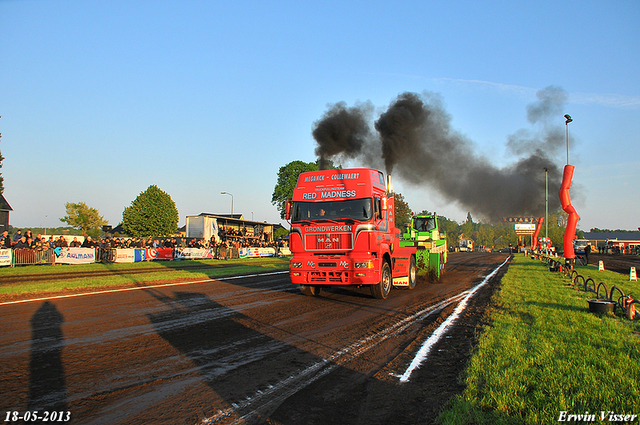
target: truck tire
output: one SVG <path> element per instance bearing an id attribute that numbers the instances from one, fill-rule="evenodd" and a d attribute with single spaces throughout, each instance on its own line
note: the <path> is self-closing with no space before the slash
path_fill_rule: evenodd
<path id="1" fill-rule="evenodd" d="M 416 259 L 415 255 L 412 255 L 410 261 L 409 269 L 408 272 L 409 284 L 408 289 L 411 290 L 415 288 L 416 286 L 417 280 L 416 282 L 417 270 Z"/>
<path id="2" fill-rule="evenodd" d="M 316 297 L 320 295 L 321 290 L 319 286 L 305 285 L 300 285 L 300 289 L 303 294 L 307 296 L 312 296 Z"/>
<path id="3" fill-rule="evenodd" d="M 386 299 L 390 292 L 392 285 L 392 275 L 390 266 L 388 262 L 383 261 L 382 267 L 380 275 L 380 280 L 378 283 L 371 286 L 371 292 L 374 297 L 378 299 Z"/>

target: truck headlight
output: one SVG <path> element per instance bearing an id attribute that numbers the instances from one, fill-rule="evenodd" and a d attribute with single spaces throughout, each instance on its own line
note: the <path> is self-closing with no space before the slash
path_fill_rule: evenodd
<path id="1" fill-rule="evenodd" d="M 372 269 L 373 267 L 373 262 L 369 261 L 365 262 L 356 262 L 354 263 L 354 267 L 357 269 Z"/>
<path id="2" fill-rule="evenodd" d="M 290 268 L 302 268 L 302 262 L 291 262 L 290 264 Z"/>

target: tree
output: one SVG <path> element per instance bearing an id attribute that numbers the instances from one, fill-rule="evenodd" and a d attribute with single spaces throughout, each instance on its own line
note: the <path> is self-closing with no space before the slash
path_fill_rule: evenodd
<path id="1" fill-rule="evenodd" d="M 441 231 L 445 232 L 447 241 L 447 247 L 453 247 L 457 246 L 460 234 L 460 225 L 456 221 L 448 219 L 447 217 L 438 214 L 438 218 L 439 226 Z"/>
<path id="2" fill-rule="evenodd" d="M 468 212 L 466 221 L 460 226 L 460 231 L 464 239 L 470 239 L 475 240 L 475 233 L 477 229 L 477 224 L 473 222 L 473 220 L 470 212 Z"/>
<path id="3" fill-rule="evenodd" d="M 411 221 L 411 210 L 408 204 L 404 199 L 403 195 L 399 193 L 394 193 L 394 208 L 395 222 L 395 226 L 403 231 L 406 225 L 408 225 Z"/>
<path id="4" fill-rule="evenodd" d="M 67 216 L 60 218 L 60 221 L 64 222 L 75 228 L 80 229 L 82 233 L 95 237 L 99 236 L 100 232 L 100 228 L 108 223 L 103 216 L 100 216 L 98 210 L 90 207 L 85 202 L 80 202 L 78 203 L 67 203 L 65 204 Z"/>
<path id="5" fill-rule="evenodd" d="M 316 171 L 319 169 L 316 162 L 311 162 L 307 163 L 297 160 L 279 168 L 277 182 L 272 195 L 271 203 L 276 206 L 280 214 L 281 219 L 285 219 L 286 215 L 286 205 L 287 199 L 291 199 L 299 176 L 303 172 L 312 171 Z"/>
<path id="6" fill-rule="evenodd" d="M 564 235 L 566 229 L 566 225 L 568 217 L 568 214 L 561 210 L 558 211 L 549 215 L 548 231 L 548 235 L 554 245 L 558 251 L 563 251 L 564 247 L 563 245 Z M 544 236 L 544 228 L 539 236 Z"/>
<path id="7" fill-rule="evenodd" d="M 126 207 L 123 212 L 123 219 L 122 223 L 123 229 L 128 235 L 136 237 L 143 236 L 168 236 L 176 233 L 179 216 L 175 203 L 170 196 L 155 185 L 151 185 L 132 202 L 130 207 Z"/>
<path id="8" fill-rule="evenodd" d="M 277 240 L 284 237 L 288 236 L 289 232 L 286 228 L 282 227 L 278 227 L 274 232 L 273 236 L 274 240 Z"/>

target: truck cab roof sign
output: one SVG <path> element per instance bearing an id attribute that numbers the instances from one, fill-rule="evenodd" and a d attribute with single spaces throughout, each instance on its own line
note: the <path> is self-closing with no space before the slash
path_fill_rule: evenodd
<path id="1" fill-rule="evenodd" d="M 364 169 L 351 169 L 347 171 L 337 170 L 326 170 L 302 173 L 299 178 L 297 187 L 294 192 L 294 200 L 299 201 L 319 201 L 331 199 L 348 199 L 369 197 L 373 195 L 372 187 L 378 193 L 384 193 L 386 190 L 382 173 L 376 170 L 363 168 Z"/>
<path id="2" fill-rule="evenodd" d="M 305 176 L 304 182 L 323 181 L 327 178 L 331 180 L 338 180 L 359 179 L 361 173 L 356 172 L 353 173 L 332 174 L 328 176 L 324 174 L 320 175 L 313 175 Z"/>

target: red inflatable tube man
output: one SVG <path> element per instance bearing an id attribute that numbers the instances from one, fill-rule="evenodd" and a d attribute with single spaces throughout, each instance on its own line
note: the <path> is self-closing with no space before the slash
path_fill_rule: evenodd
<path id="1" fill-rule="evenodd" d="M 559 195 L 562 207 L 565 212 L 569 214 L 565 233 L 563 238 L 564 254 L 565 259 L 575 259 L 575 254 L 573 246 L 578 219 L 580 218 L 575 209 L 571 204 L 570 196 L 569 192 L 575 167 L 571 165 L 566 165 L 564 168 L 562 184 L 560 190 Z"/>
<path id="2" fill-rule="evenodd" d="M 533 240 L 532 250 L 535 251 L 537 247 L 538 241 L 538 237 L 541 227 L 541 226 L 544 221 L 545 217 L 540 217 L 537 222 Z"/>

